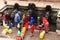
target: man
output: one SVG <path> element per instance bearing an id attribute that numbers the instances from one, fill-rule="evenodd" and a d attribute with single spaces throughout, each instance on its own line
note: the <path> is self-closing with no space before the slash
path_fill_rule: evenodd
<path id="1" fill-rule="evenodd" d="M 17 25 L 20 21 L 20 11 L 18 11 L 15 15 L 14 20 L 16 28 L 17 28 Z"/>

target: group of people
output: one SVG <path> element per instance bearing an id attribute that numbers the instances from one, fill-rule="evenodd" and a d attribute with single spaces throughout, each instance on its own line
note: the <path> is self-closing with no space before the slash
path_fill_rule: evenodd
<path id="1" fill-rule="evenodd" d="M 35 20 L 33 16 L 31 18 L 29 14 L 24 14 L 22 17 L 22 23 L 24 28 L 25 26 L 28 31 L 28 27 L 30 24 L 30 28 L 31 36 L 33 36 L 34 28 L 35 30 L 35 25 L 34 24 Z M 42 23 L 40 25 L 39 22 L 37 26 L 38 28 L 39 33 L 41 30 L 42 29 L 46 31 L 44 32 L 48 32 L 48 28 L 49 24 L 48 20 L 44 15 L 42 18 Z M 17 28 L 18 23 L 19 24 L 19 28 L 18 28 L 21 32 L 21 27 L 20 23 L 21 19 L 20 21 L 21 12 L 20 11 L 16 11 L 18 12 L 14 15 L 14 20 L 13 18 L 14 22 L 14 26 Z M 12 17 L 7 13 L 6 15 L 2 15 L 2 19 L 3 25 L 6 24 L 7 24 L 12 27 L 12 22 L 11 21 Z M 30 18 L 30 19 L 29 20 L 29 18 Z"/>
<path id="2" fill-rule="evenodd" d="M 14 16 L 14 17 L 10 16 L 12 15 L 8 13 L 4 14 L 3 13 L 1 18 L 2 20 L 2 24 L 4 25 L 5 24 L 10 25 L 11 24 L 12 25 L 13 20 L 16 25 L 16 22 L 20 21 L 20 19 L 19 10 Z M 18 19 L 15 18 L 18 16 Z M 16 15 L 17 16 L 15 16 L 15 15 Z"/>
<path id="3" fill-rule="evenodd" d="M 9 13 L 5 14 L 7 15 L 3 14 L 2 15 L 2 19 L 1 17 L 3 25 L 4 26 L 6 24 L 10 26 L 12 26 L 11 21 L 12 18 L 11 17 Z"/>

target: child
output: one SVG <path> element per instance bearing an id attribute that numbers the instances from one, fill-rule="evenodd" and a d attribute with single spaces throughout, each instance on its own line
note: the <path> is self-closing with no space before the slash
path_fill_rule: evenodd
<path id="1" fill-rule="evenodd" d="M 42 18 L 42 22 L 44 25 L 45 32 L 48 33 L 48 29 L 49 23 L 46 17 L 45 16 Z"/>
<path id="2" fill-rule="evenodd" d="M 34 29 L 35 27 L 33 23 L 30 28 L 31 38 L 33 35 Z"/>
<path id="3" fill-rule="evenodd" d="M 38 27 L 38 31 L 40 34 L 41 30 L 42 28 L 43 30 L 43 24 L 40 25 L 39 23 L 37 27 Z"/>
<path id="4" fill-rule="evenodd" d="M 38 29 L 39 34 L 41 29 L 41 28 L 39 24 L 37 27 Z"/>

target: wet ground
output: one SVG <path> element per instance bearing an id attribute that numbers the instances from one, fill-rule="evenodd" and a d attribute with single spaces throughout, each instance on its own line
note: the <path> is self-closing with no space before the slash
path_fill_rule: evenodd
<path id="1" fill-rule="evenodd" d="M 12 28 L 13 32 L 12 34 L 5 35 L 5 36 L 1 34 L 1 33 L 3 29 L 2 25 L 0 28 L 0 40 L 6 40 L 4 39 L 9 40 L 15 40 L 17 31 L 19 30 L 14 27 Z M 46 34 L 45 35 L 45 36 L 43 40 L 60 40 L 60 36 L 55 32 L 50 32 Z M 28 30 L 26 33 L 24 40 L 40 40 L 38 31 L 36 30 L 35 29 L 34 36 L 32 37 L 30 37 L 30 32 Z"/>

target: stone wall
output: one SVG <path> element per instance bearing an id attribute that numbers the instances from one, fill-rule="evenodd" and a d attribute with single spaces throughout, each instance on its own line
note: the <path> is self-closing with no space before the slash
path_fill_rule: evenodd
<path id="1" fill-rule="evenodd" d="M 46 1 L 51 2 L 60 2 L 60 0 L 20 0 L 23 1 L 43 1 L 48 2 Z"/>

